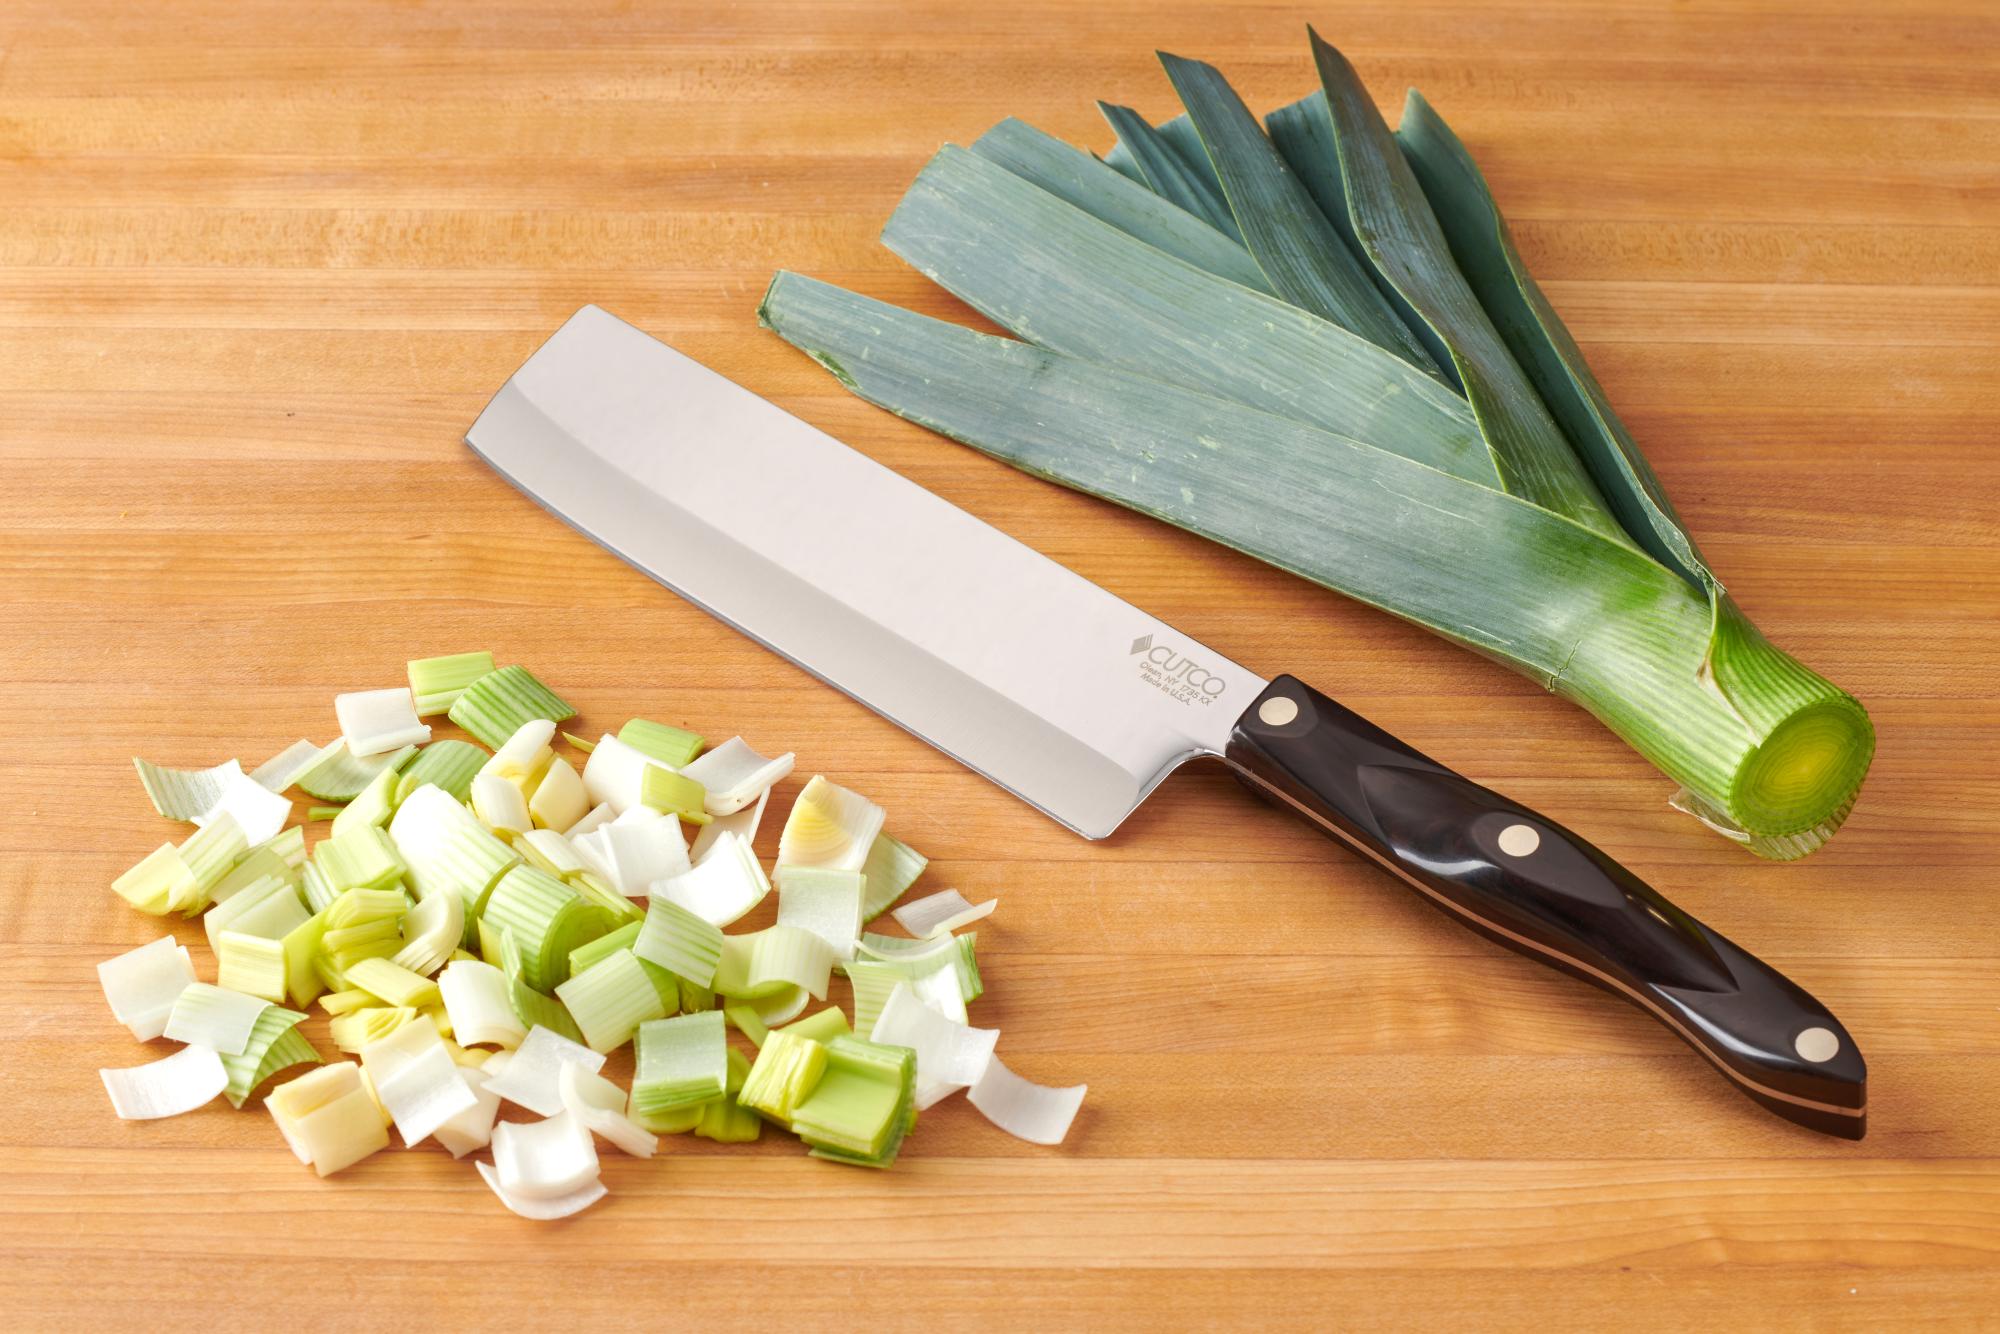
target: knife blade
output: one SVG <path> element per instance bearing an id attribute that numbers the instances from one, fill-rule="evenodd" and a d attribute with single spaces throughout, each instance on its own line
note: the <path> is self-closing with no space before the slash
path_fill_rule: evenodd
<path id="1" fill-rule="evenodd" d="M 599 308 L 586 306 L 565 323 L 495 395 L 465 437 L 477 455 L 543 507 L 651 577 L 1090 839 L 1109 836 L 1171 771 L 1198 757 L 1227 762 L 1250 787 L 1376 862 L 1476 932 L 1627 999 L 1667 1026 L 1761 1106 L 1808 1128 L 1856 1140 L 1866 1131 L 1866 1066 L 1850 1034 L 1807 992 L 1679 909 L 1579 835 L 1433 761 L 1289 674 L 1267 680 Z"/>

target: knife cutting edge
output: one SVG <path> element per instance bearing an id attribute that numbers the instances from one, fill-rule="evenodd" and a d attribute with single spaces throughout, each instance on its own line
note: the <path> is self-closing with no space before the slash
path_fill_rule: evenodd
<path id="1" fill-rule="evenodd" d="M 1479 934 L 1621 996 L 1662 1022 L 1751 1098 L 1790 1122 L 1852 1140 L 1866 1133 L 1866 1066 L 1853 1038 L 1825 1007 L 1782 975 L 1682 911 L 1597 848 L 1552 821 L 1439 765 L 1291 675 L 1266 680 L 599 308 L 587 305 L 554 334 L 496 394 L 465 437 L 476 453 L 534 501 L 651 577 L 1090 839 L 1108 836 L 1168 774 L 1192 758 L 1222 759 L 1255 790 L 1368 857 Z"/>

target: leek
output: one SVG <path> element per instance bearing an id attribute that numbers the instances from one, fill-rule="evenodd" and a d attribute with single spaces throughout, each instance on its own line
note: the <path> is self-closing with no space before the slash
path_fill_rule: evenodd
<path id="1" fill-rule="evenodd" d="M 387 1127 L 375 1099 L 364 1082 L 359 1064 L 341 1061 L 309 1073 L 274 1091 L 266 1100 L 267 1107 L 296 1156 L 324 1178 L 388 1146 Z"/>
<path id="2" fill-rule="evenodd" d="M 835 1036 L 852 1031 L 845 1015 L 837 1006 L 830 1006 L 813 1014 L 785 1025 L 781 1031 L 823 1042 Z"/>
<path id="3" fill-rule="evenodd" d="M 631 1091 L 631 1111 L 633 1118 L 650 1129 L 657 1116 L 723 1096 L 726 1092 L 728 1048 L 723 1015 L 716 1010 L 650 1021 L 639 1026 L 635 1044 L 634 1073 Z"/>
<path id="4" fill-rule="evenodd" d="M 629 1041 L 642 1023 L 666 1018 L 666 1010 L 648 973 L 631 949 L 613 952 L 583 973 L 574 974 L 556 989 L 556 994 L 567 1010 L 586 1043 L 593 1050 L 606 1054 Z"/>
<path id="5" fill-rule="evenodd" d="M 608 1141 L 633 1157 L 650 1158 L 657 1152 L 658 1142 L 654 1135 L 632 1121 L 626 1113 L 629 1100 L 627 1093 L 609 1080 L 574 1064 L 564 1064 L 559 1073 L 559 1087 L 565 1110 L 590 1132 Z"/>
<path id="6" fill-rule="evenodd" d="M 469 798 L 472 780 L 489 758 L 486 751 L 474 744 L 454 739 L 444 739 L 423 747 L 399 774 L 394 804 L 398 806 L 420 787 L 428 783 L 437 786 L 461 803 Z"/>
<path id="7" fill-rule="evenodd" d="M 396 794 L 403 776 L 394 770 L 383 769 L 351 803 L 341 808 L 333 818 L 330 834 L 335 837 L 356 832 L 364 827 L 385 825 L 393 814 Z"/>
<path id="8" fill-rule="evenodd" d="M 482 1069 L 461 1065 L 457 1073 L 474 1095 L 474 1103 L 444 1121 L 432 1133 L 432 1137 L 456 1158 L 488 1145 L 496 1119 L 500 1099 L 487 1089 L 488 1074 Z"/>
<path id="9" fill-rule="evenodd" d="M 987 1064 L 984 1074 L 968 1091 L 968 1100 L 999 1128 L 1025 1141 L 1054 1146 L 1063 1142 L 1088 1090 L 1086 1085 L 1058 1088 L 1045 1087 L 1017 1076 L 995 1056 Z"/>
<path id="10" fill-rule="evenodd" d="M 497 932 L 510 931 L 521 948 L 523 981 L 538 991 L 551 992 L 569 976 L 569 955 L 577 946 L 614 928 L 608 913 L 583 898 L 573 887 L 531 867 L 517 866 L 500 879 L 489 897 L 480 920 Z"/>
<path id="11" fill-rule="evenodd" d="M 752 1003 L 745 1001 L 732 1003 L 721 1007 L 727 1024 L 743 1034 L 755 1046 L 761 1048 L 769 1031 L 769 1027 Z"/>
<path id="12" fill-rule="evenodd" d="M 1435 112 L 1413 95 L 1392 135 L 1342 57 L 1313 37 L 1322 92 L 1273 114 L 1267 139 L 1219 75 L 1198 62 L 1164 58 L 1192 116 L 1171 134 L 1115 113 L 1128 172 L 1216 224 L 1210 176 L 1229 212 L 1222 243 L 1175 223 L 1174 240 L 1130 200 L 1130 183 L 1081 169 L 1024 130 L 1000 129 L 976 152 L 947 148 L 924 169 L 883 233 L 888 246 L 1027 343 L 973 333 L 781 273 L 766 296 L 761 317 L 865 398 L 1035 473 L 1173 522 L 1414 622 L 1503 663 L 1592 713 L 1682 787 L 1674 802 L 1764 857 L 1799 857 L 1826 841 L 1850 810 L 1873 753 L 1873 728 L 1859 703 L 1764 640 L 1711 571 L 1554 312 L 1525 270 L 1476 165 Z M 1267 281 L 1264 292 L 1230 278 L 1236 236 Z M 1205 163 L 1184 152 L 1170 170 L 1191 128 Z"/>
<path id="13" fill-rule="evenodd" d="M 997 907 L 997 899 L 988 900 L 976 905 L 970 903 L 955 890 L 947 890 L 915 901 L 895 910 L 894 919 L 915 938 L 932 939 L 950 934 L 960 928 L 989 916 Z"/>
<path id="14" fill-rule="evenodd" d="M 99 981 L 115 1018 L 127 1027 L 139 1042 L 162 1036 L 176 999 L 196 978 L 189 952 L 169 934 L 97 965 Z"/>
<path id="15" fill-rule="evenodd" d="M 643 927 L 643 918 L 628 923 L 613 931 L 577 947 L 571 952 L 570 969 L 572 977 L 581 974 L 618 951 L 630 949 Z"/>
<path id="16" fill-rule="evenodd" d="M 142 1066 L 119 1069 L 100 1069 L 99 1073 L 117 1117 L 130 1120 L 157 1119 L 184 1114 L 203 1106 L 227 1088 L 229 1077 L 215 1051 L 198 1045 L 189 1045 L 166 1057 Z"/>
<path id="17" fill-rule="evenodd" d="M 408 661 L 407 667 L 409 686 L 419 716 L 431 716 L 446 713 L 467 687 L 496 668 L 491 652 L 477 651 Z"/>
<path id="18" fill-rule="evenodd" d="M 752 849 L 748 839 L 729 830 L 703 851 L 691 868 L 650 884 L 650 898 L 656 903 L 664 901 L 677 904 L 717 927 L 728 926 L 753 910 L 770 891 L 771 885 Z"/>
<path id="19" fill-rule="evenodd" d="M 617 735 L 617 739 L 663 765 L 678 770 L 688 765 L 703 750 L 704 739 L 696 733 L 682 729 L 641 719 L 627 721 Z"/>
<path id="20" fill-rule="evenodd" d="M 778 858 L 780 866 L 821 866 L 838 870 L 861 870 L 884 821 L 884 810 L 857 793 L 815 775 L 797 797 L 781 837 Z"/>
<path id="21" fill-rule="evenodd" d="M 419 720 L 410 689 L 398 688 L 346 693 L 335 697 L 335 712 L 348 753 L 358 759 L 364 759 L 430 741 L 431 728 Z"/>
<path id="22" fill-rule="evenodd" d="M 921 875 L 928 863 L 928 858 L 884 832 L 876 837 L 862 868 L 865 881 L 863 922 L 871 921 L 895 903 Z"/>
<path id="23" fill-rule="evenodd" d="M 438 979 L 439 992 L 450 1017 L 456 1040 L 463 1045 L 490 1044 L 510 1049 L 519 1046 L 528 1031 L 516 1016 L 510 997 L 507 976 L 498 968 L 480 961 L 460 959 L 447 964 Z"/>
<path id="24" fill-rule="evenodd" d="M 292 813 L 292 801 L 272 791 L 238 769 L 225 776 L 220 794 L 208 809 L 194 817 L 194 823 L 205 827 L 226 815 L 231 818 L 248 844 L 261 844 L 281 833 Z"/>
<path id="25" fill-rule="evenodd" d="M 298 779 L 320 756 L 321 748 L 301 738 L 251 771 L 250 778 L 274 793 L 282 793 L 292 787 Z"/>
<path id="26" fill-rule="evenodd" d="M 587 814 L 589 803 L 580 775 L 566 759 L 554 757 L 545 767 L 528 800 L 528 810 L 535 827 L 546 832 L 572 827 Z"/>
<path id="27" fill-rule="evenodd" d="M 244 833 L 233 816 L 222 812 L 192 835 L 177 848 L 180 861 L 188 870 L 191 879 L 168 904 L 169 908 L 191 914 L 207 906 L 214 887 L 222 881 L 249 849 Z"/>
<path id="28" fill-rule="evenodd" d="M 702 862 L 710 849 L 725 835 L 731 835 L 742 840 L 746 847 L 753 843 L 769 801 L 771 790 L 767 788 L 746 806 L 734 813 L 725 815 L 718 814 L 710 823 L 699 828 L 689 850 L 689 856 L 697 866 Z"/>
<path id="29" fill-rule="evenodd" d="M 241 772 L 240 763 L 233 759 L 205 770 L 178 769 L 157 765 L 136 756 L 133 763 L 141 783 L 156 812 L 171 820 L 190 822 L 212 810 L 221 799 L 229 778 Z"/>
<path id="30" fill-rule="evenodd" d="M 436 973 L 447 961 L 464 934 L 464 903 L 456 894 L 438 894 L 419 901 L 402 921 L 403 944 L 391 960 L 396 966 L 426 977 Z"/>
<path id="31" fill-rule="evenodd" d="M 815 1091 L 827 1067 L 827 1051 L 821 1041 L 780 1028 L 771 1032 L 739 1088 L 738 1103 L 789 1129 L 796 1108 Z"/>
<path id="32" fill-rule="evenodd" d="M 747 1077 L 750 1065 L 741 1052 L 731 1047 L 728 1053 L 728 1064 L 725 1096 L 703 1105 L 701 1118 L 693 1130 L 697 1136 L 723 1143 L 753 1142 L 760 1138 L 763 1121 L 755 1112 L 741 1105 L 738 1094 Z"/>
<path id="33" fill-rule="evenodd" d="M 490 747 L 497 747 L 511 737 L 523 723 L 540 718 L 559 724 L 576 715 L 576 711 L 521 666 L 507 666 L 478 677 L 451 705 L 448 711 L 449 719 Z"/>
<path id="34" fill-rule="evenodd" d="M 915 1120 L 915 1055 L 907 1048 L 885 1046 L 843 1034 L 825 1042 L 826 1068 L 814 1089 L 791 1113 L 791 1129 L 810 1146 L 813 1156 L 860 1166 L 885 1167 L 892 1163 Z"/>
<path id="35" fill-rule="evenodd" d="M 487 1087 L 499 1097 L 545 1116 L 556 1116 L 564 1110 L 559 1080 L 564 1064 L 575 1064 L 596 1075 L 605 1065 L 604 1056 L 545 1027 L 532 1028 L 524 1041 L 513 1051 L 505 1067 L 490 1079 Z"/>
<path id="36" fill-rule="evenodd" d="M 773 786 L 789 774 L 795 762 L 795 754 L 788 752 L 775 758 L 765 757 L 754 750 L 740 737 L 735 737 L 684 766 L 684 777 L 701 785 L 706 811 L 711 816 L 733 815 L 758 800 Z"/>
<path id="37" fill-rule="evenodd" d="M 241 1055 L 250 1042 L 259 1018 L 272 1005 L 258 998 L 203 982 L 194 982 L 186 987 L 176 999 L 163 1032 L 167 1039 L 206 1047 L 224 1056 Z"/>
<path id="38" fill-rule="evenodd" d="M 337 1016 L 377 1005 L 379 999 L 364 990 L 354 988 L 338 991 L 325 992 L 317 998 L 322 1010 L 330 1016 Z"/>
<path id="39" fill-rule="evenodd" d="M 656 766 L 649 766 L 642 775 L 640 802 L 648 808 L 690 823 L 706 825 L 713 819 L 704 808 L 705 791 L 700 783 L 684 775 Z"/>
<path id="40" fill-rule="evenodd" d="M 359 1054 L 372 1045 L 412 1026 L 425 1030 L 435 1036 L 435 1031 L 417 1008 L 409 1007 L 373 1005 L 349 1011 L 334 1018 L 329 1025 L 329 1035 L 340 1051 Z"/>
<path id="41" fill-rule="evenodd" d="M 725 942 L 722 931 L 690 910 L 666 899 L 653 899 L 631 948 L 634 955 L 698 986 L 706 987 L 715 981 Z"/>
<path id="42" fill-rule="evenodd" d="M 507 1208 L 518 1216 L 534 1221 L 553 1221 L 572 1216 L 598 1202 L 608 1193 L 601 1180 L 595 1177 L 570 1194 L 552 1198 L 539 1198 L 508 1190 L 501 1182 L 497 1169 L 484 1162 L 476 1162 L 475 1166 L 483 1179 Z"/>
<path id="43" fill-rule="evenodd" d="M 346 971 L 349 986 L 368 992 L 390 1006 L 423 1008 L 440 1003 L 441 999 L 437 984 L 428 977 L 394 963 L 391 959 L 378 957 L 359 961 Z"/>
<path id="44" fill-rule="evenodd" d="M 174 902 L 191 900 L 197 892 L 194 876 L 172 843 L 164 843 L 113 881 L 111 888 L 137 910 L 157 916 L 166 914 Z"/>
<path id="45" fill-rule="evenodd" d="M 359 796 L 383 769 L 400 771 L 419 751 L 415 744 L 384 754 L 359 758 L 350 752 L 344 739 L 337 739 L 320 752 L 318 757 L 296 777 L 296 785 L 310 796 L 329 802 L 348 802 Z"/>
<path id="46" fill-rule="evenodd" d="M 596 743 L 564 730 L 561 734 L 568 743 L 586 756 L 595 750 Z"/>
<path id="47" fill-rule="evenodd" d="M 599 1179 L 600 1165 L 590 1131 L 572 1114 L 565 1111 L 539 1122 L 499 1122 L 493 1127 L 491 1145 L 501 1198 L 547 1200 L 573 1197 Z"/>
<path id="48" fill-rule="evenodd" d="M 318 844 L 312 854 L 313 863 L 318 866 L 328 885 L 337 893 L 356 888 L 383 889 L 398 883 L 408 870 L 390 836 L 374 825 L 365 825 L 348 833 L 335 835 Z"/>
<path id="49" fill-rule="evenodd" d="M 389 827 L 389 835 L 407 865 L 410 883 L 420 899 L 445 892 L 460 896 L 468 924 L 478 916 L 494 884 L 522 859 L 519 854 L 499 840 L 448 793 L 432 784 L 418 788 L 401 803 Z"/>
<path id="50" fill-rule="evenodd" d="M 256 1090 L 281 1071 L 300 1064 L 318 1063 L 322 1058 L 296 1026 L 306 1018 L 303 1013 L 273 1005 L 261 1012 L 242 1053 L 217 1053 L 229 1078 L 223 1094 L 233 1107 L 241 1107 Z"/>
<path id="51" fill-rule="evenodd" d="M 281 941 L 236 931 L 225 930 L 220 933 L 216 947 L 218 966 L 217 986 L 277 1004 L 286 1001 L 288 980 L 285 951 Z"/>
<path id="52" fill-rule="evenodd" d="M 837 960 L 852 959 L 861 930 L 865 879 L 860 871 L 840 871 L 824 867 L 778 866 L 775 877 L 779 900 L 777 923 L 811 932 L 826 942 Z"/>

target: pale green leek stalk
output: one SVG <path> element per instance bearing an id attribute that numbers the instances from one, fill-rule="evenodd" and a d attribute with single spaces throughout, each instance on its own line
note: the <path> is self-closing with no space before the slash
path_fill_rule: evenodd
<path id="1" fill-rule="evenodd" d="M 1717 582 L 1517 254 L 1469 155 L 1419 98 L 1393 137 L 1340 55 L 1313 37 L 1324 92 L 1273 115 L 1276 154 L 1210 68 L 1167 58 L 1240 224 L 1249 247 L 1190 216 L 1146 208 L 1129 176 L 1011 120 L 965 151 L 948 147 L 926 167 L 883 232 L 887 245 L 1023 341 L 982 335 L 781 272 L 760 315 L 863 398 L 1045 477 L 1162 518 L 1413 621 L 1509 666 L 1588 710 L 1682 786 L 1677 802 L 1765 857 L 1804 856 L 1845 819 L 1873 752 L 1873 729 L 1858 702 L 1766 641 Z M 1409 326 L 1402 340 L 1380 333 L 1385 309 Z M 1324 208 L 1347 209 L 1343 227 L 1329 226 Z M 1352 263 L 1370 278 L 1359 288 L 1343 276 Z M 1300 245 L 1325 252 L 1305 265 Z"/>

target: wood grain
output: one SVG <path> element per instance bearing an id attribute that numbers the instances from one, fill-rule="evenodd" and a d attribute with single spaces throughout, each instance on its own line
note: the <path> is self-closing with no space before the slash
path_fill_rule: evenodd
<path id="1" fill-rule="evenodd" d="M 745 1320 L 915 1327 L 1607 1327 L 1991 1325 L 2000 1256 L 2000 920 L 1992 849 L 2000 828 L 2000 88 L 2000 15 L 1987 0 L 1359 0 L 1328 15 L 1276 3 L 490 0 L 444 3 L 16 0 L 0 12 L 0 792 L 0 1097 L 0 1297 L 14 1324 L 47 1328 L 469 1325 L 500 1310 L 608 1327 L 741 1328 Z M 1346 48 L 1387 108 L 1418 83 L 1478 152 L 1532 262 L 1736 593 L 1768 632 L 1870 704 L 1882 749 L 1857 813 L 1830 850 L 1797 867 L 1756 864 L 1666 809 L 1661 778 L 1581 714 L 1414 630 L 1146 521 L 1033 481 L 850 400 L 752 318 L 771 270 L 790 266 L 939 314 L 970 318 L 873 243 L 877 228 L 928 153 L 1012 113 L 1102 150 L 1095 96 L 1169 112 L 1155 45 L 1217 61 L 1260 109 L 1305 90 L 1307 17 Z M 91 965 L 158 932 L 105 886 L 173 828 L 147 814 L 127 759 L 200 764 L 330 733 L 332 692 L 394 682 L 406 657 L 479 645 L 542 670 L 599 727 L 642 713 L 773 743 L 875 795 L 935 862 L 930 881 L 1004 899 L 981 939 L 988 1022 L 1024 1074 L 1093 1087 L 1071 1143 L 1054 1152 L 1006 1140 L 961 1104 L 937 1109 L 891 1174 L 830 1169 L 775 1138 L 740 1150 L 678 1140 L 654 1163 L 607 1158 L 608 1203 L 567 1225 L 535 1228 L 502 1212 L 470 1170 L 434 1152 L 386 1153 L 327 1183 L 301 1171 L 256 1109 L 138 1125 L 112 1119 L 93 1071 L 146 1059 L 107 1016 Z M 1483 944 L 1210 771 L 1177 776 L 1114 840 L 1089 846 L 683 604 L 546 518 L 466 455 L 458 438 L 485 398 L 568 312 L 596 300 L 1252 666 L 1303 672 L 1430 752 L 1573 825 L 1829 1001 L 1872 1061 L 1871 1137 L 1856 1146 L 1810 1136 L 1757 1111 L 1641 1017 Z"/>

